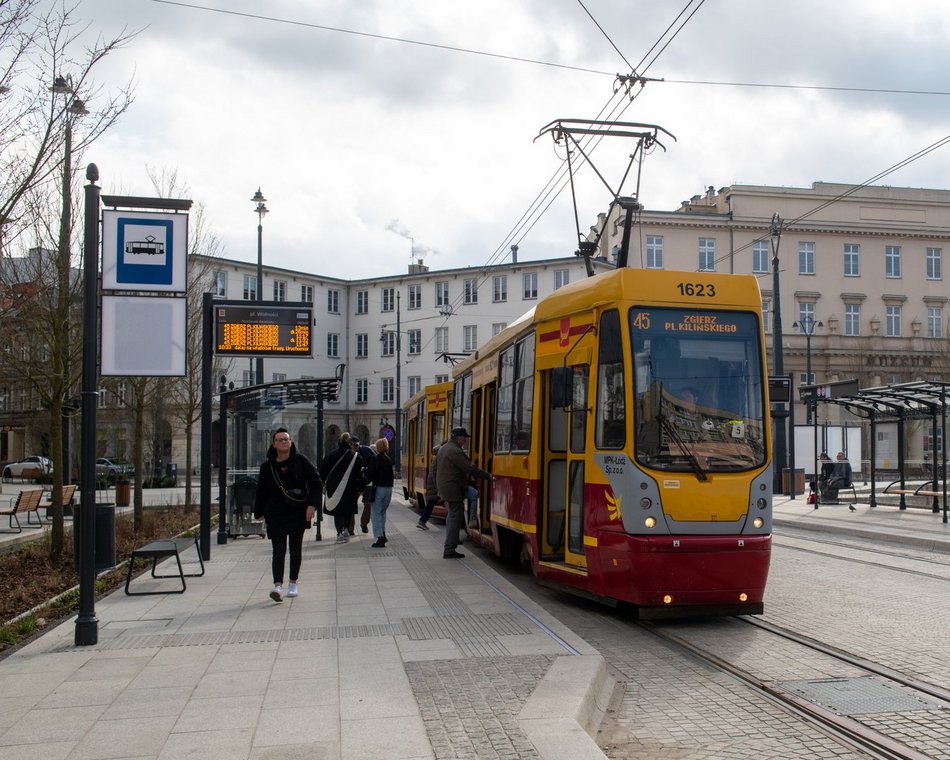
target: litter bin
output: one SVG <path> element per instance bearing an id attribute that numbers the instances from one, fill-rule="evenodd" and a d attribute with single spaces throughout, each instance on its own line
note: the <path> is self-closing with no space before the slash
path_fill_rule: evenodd
<path id="1" fill-rule="evenodd" d="M 115 527 L 115 506 L 112 504 L 96 503 L 95 545 L 95 567 L 97 571 L 108 569 L 116 566 Z M 82 504 L 74 506 L 73 541 L 74 563 L 78 573 L 79 567 L 79 559 L 81 552 Z"/>
<path id="2" fill-rule="evenodd" d="M 125 507 L 130 506 L 131 500 L 131 493 L 130 480 L 117 480 L 115 484 L 115 505 L 119 507 Z"/>
<path id="3" fill-rule="evenodd" d="M 804 493 L 805 480 L 804 473 L 804 469 L 794 469 L 794 481 L 796 494 L 800 495 Z M 791 481 L 790 477 L 791 471 L 788 467 L 782 470 L 782 491 L 785 495 L 791 493 L 790 487 Z"/>

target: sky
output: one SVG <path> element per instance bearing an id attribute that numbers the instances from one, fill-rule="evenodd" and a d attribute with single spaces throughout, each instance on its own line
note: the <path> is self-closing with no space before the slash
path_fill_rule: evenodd
<path id="1" fill-rule="evenodd" d="M 950 17 L 943 0 L 794 0 L 479 0 L 310 0 L 163 2 L 156 0 L 78 0 L 77 16 L 91 24 L 87 33 L 108 37 L 126 30 L 141 30 L 131 43 L 96 66 L 95 79 L 107 92 L 133 80 L 135 101 L 119 123 L 82 157 L 98 164 L 104 193 L 154 195 L 146 170 L 176 171 L 204 212 L 226 258 L 256 262 L 258 218 L 250 199 L 260 187 L 270 212 L 263 218 L 263 258 L 268 265 L 346 279 L 395 275 L 419 259 L 433 270 L 504 263 L 517 242 L 520 261 L 571 255 L 578 245 L 570 189 L 537 203 L 562 166 L 565 151 L 541 130 L 556 119 L 610 119 L 659 125 L 673 135 L 645 156 L 638 196 L 648 210 L 672 210 L 707 187 L 741 184 L 807 187 L 816 181 L 861 184 L 950 134 Z M 577 212 L 583 233 L 607 207 L 636 145 L 630 138 L 610 137 L 599 142 L 590 157 L 610 189 L 587 167 L 576 173 Z M 947 189 L 950 185 L 949 145 L 929 153 L 874 184 Z M 614 92 L 617 73 L 650 77 L 632 100 Z M 634 194 L 637 183 L 627 180 L 622 193 Z"/>

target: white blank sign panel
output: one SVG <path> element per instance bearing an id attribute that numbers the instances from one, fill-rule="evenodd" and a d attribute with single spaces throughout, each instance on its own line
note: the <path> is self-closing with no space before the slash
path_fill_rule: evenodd
<path id="1" fill-rule="evenodd" d="M 186 298 L 118 296 L 102 295 L 101 354 L 101 375 L 106 376 L 184 376 L 186 372 Z"/>

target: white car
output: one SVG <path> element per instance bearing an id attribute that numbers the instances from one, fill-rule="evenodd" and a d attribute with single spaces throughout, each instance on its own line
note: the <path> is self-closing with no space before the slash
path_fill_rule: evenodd
<path id="1" fill-rule="evenodd" d="M 48 458 L 44 456 L 31 456 L 5 465 L 3 469 L 3 477 L 7 479 L 12 478 L 23 478 L 25 473 L 34 473 L 29 476 L 34 477 L 51 473 L 53 468 L 52 461 Z"/>

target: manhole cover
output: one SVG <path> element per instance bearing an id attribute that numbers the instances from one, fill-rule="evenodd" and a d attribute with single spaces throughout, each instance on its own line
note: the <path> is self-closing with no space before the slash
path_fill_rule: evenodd
<path id="1" fill-rule="evenodd" d="M 790 681 L 779 684 L 783 688 L 840 715 L 897 712 L 936 709 L 942 706 L 924 698 L 913 691 L 869 677 Z"/>

